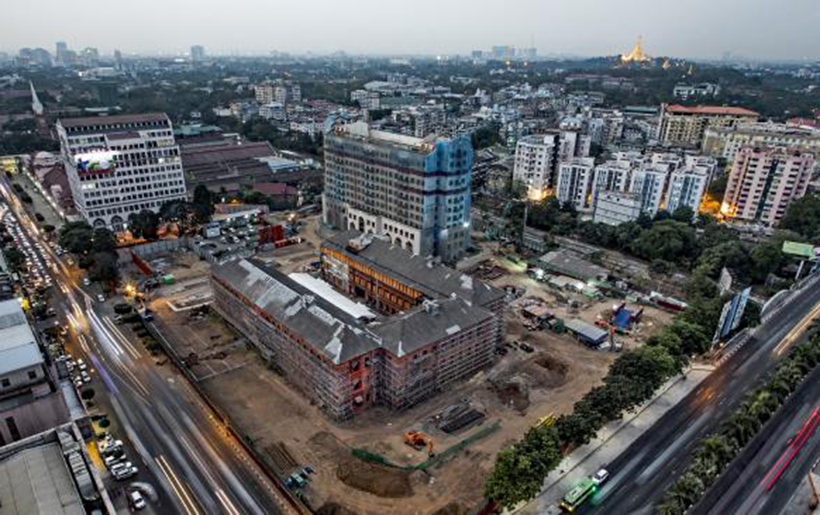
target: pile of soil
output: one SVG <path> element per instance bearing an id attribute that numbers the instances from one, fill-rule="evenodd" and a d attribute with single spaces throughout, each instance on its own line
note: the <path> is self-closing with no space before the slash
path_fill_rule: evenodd
<path id="1" fill-rule="evenodd" d="M 529 395 L 529 389 L 525 381 L 518 377 L 514 377 L 508 381 L 493 384 L 493 388 L 497 395 L 499 400 L 503 405 L 511 407 L 520 413 L 524 415 L 530 404 Z"/>
<path id="2" fill-rule="evenodd" d="M 567 364 L 555 357 L 548 354 L 541 354 L 535 359 L 535 363 L 547 371 L 546 377 L 543 380 L 544 386 L 553 388 L 561 385 L 565 383 L 567 379 L 567 375 L 569 368 Z"/>
<path id="3" fill-rule="evenodd" d="M 336 477 L 350 487 L 382 497 L 393 498 L 410 497 L 414 493 L 411 481 L 411 471 L 376 464 L 356 459 L 351 457 L 340 462 L 336 470 Z"/>

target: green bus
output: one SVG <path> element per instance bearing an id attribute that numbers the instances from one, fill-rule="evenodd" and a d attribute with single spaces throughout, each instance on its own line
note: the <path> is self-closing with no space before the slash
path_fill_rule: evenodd
<path id="1" fill-rule="evenodd" d="M 562 500 L 560 507 L 568 512 L 572 513 L 590 497 L 592 496 L 596 489 L 596 485 L 590 477 L 585 478 L 567 493 Z"/>

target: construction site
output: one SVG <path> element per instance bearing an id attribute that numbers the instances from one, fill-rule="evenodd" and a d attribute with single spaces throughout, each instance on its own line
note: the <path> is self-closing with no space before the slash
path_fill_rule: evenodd
<path id="1" fill-rule="evenodd" d="M 177 277 L 176 283 L 160 285 L 150 302 L 158 326 L 203 391 L 275 474 L 318 513 L 468 513 L 481 503 L 484 482 L 498 452 L 534 425 L 553 421 L 602 380 L 619 349 L 637 346 L 671 319 L 672 314 L 642 300 L 590 296 L 543 281 L 517 263 L 499 259 L 463 273 L 392 255 L 399 250 L 380 243 L 350 244 L 355 235 L 344 234 L 317 245 L 313 253 L 303 251 L 303 263 L 290 259 L 282 272 L 264 262 L 235 261 L 229 275 L 179 252 L 152 261 Z M 460 317 L 473 313 L 468 319 L 438 327 L 433 300 L 442 311 L 455 304 Z M 458 354 L 472 358 L 454 362 L 446 347 L 463 342 Z M 300 348 L 301 358 L 286 357 L 282 342 Z M 424 344 L 436 343 L 435 359 L 423 354 Z M 314 261 L 321 261 L 313 274 L 297 272 Z M 326 287 L 339 296 L 329 301 L 317 293 Z M 275 311 L 269 301 L 275 297 L 289 300 Z M 273 342 L 272 335 L 291 331 L 290 339 Z M 307 467 L 316 472 L 306 477 L 297 473 Z M 600 344 L 584 338 L 604 334 Z M 435 361 L 452 367 L 419 365 Z M 293 320 L 310 315 L 304 326 Z M 263 298 L 264 308 L 248 300 Z M 407 379 L 422 376 L 424 385 Z M 575 325 L 572 320 L 584 321 L 589 327 Z M 410 365 L 401 373 L 402 361 Z"/>

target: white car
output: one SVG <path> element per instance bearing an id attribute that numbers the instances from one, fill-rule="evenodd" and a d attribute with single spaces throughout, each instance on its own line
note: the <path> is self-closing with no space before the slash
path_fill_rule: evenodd
<path id="1" fill-rule="evenodd" d="M 91 283 L 90 279 L 87 277 L 83 277 L 82 281 L 85 286 L 89 286 Z"/>
<path id="2" fill-rule="evenodd" d="M 100 302 L 105 302 L 106 300 L 105 296 L 102 294 L 98 294 L 97 296 L 97 300 Z"/>
<path id="3" fill-rule="evenodd" d="M 606 469 L 602 468 L 592 477 L 593 483 L 597 486 L 599 486 L 606 482 L 610 475 Z"/>
<path id="4" fill-rule="evenodd" d="M 146 505 L 146 503 L 142 495 L 137 491 L 132 491 L 129 495 L 129 501 L 133 509 L 138 511 L 144 509 Z"/>

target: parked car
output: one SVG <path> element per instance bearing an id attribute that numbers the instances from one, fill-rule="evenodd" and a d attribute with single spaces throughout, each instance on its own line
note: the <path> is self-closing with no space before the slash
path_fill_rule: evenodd
<path id="1" fill-rule="evenodd" d="M 134 476 L 138 471 L 137 467 L 133 466 L 127 469 L 119 469 L 112 473 L 116 481 L 121 481 L 126 480 Z"/>
<path id="2" fill-rule="evenodd" d="M 91 282 L 89 278 L 86 276 L 87 277 L 83 277 L 82 281 L 85 286 L 90 286 Z"/>
<path id="3" fill-rule="evenodd" d="M 97 294 L 97 300 L 100 302 L 105 302 L 106 300 L 105 296 L 104 295 L 100 293 L 101 294 Z"/>

